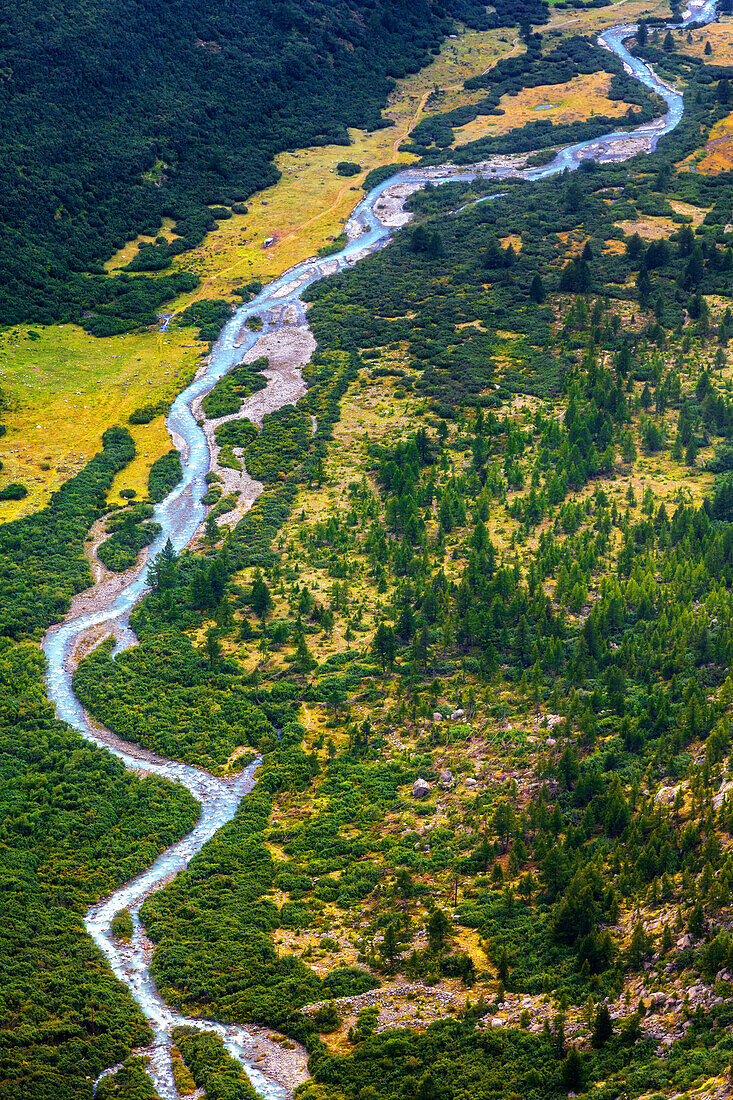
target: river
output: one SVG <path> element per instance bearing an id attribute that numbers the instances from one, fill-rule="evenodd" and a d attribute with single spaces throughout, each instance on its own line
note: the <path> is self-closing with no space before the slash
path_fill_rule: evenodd
<path id="1" fill-rule="evenodd" d="M 576 168 L 588 157 L 599 162 L 620 161 L 655 148 L 659 138 L 677 126 L 683 114 L 682 96 L 659 79 L 650 67 L 630 54 L 623 42 L 635 33 L 635 25 L 620 25 L 602 33 L 597 41 L 621 59 L 629 73 L 664 99 L 668 111 L 661 118 L 631 131 L 620 131 L 561 149 L 550 163 L 539 168 L 521 169 L 488 163 L 468 168 L 406 169 L 369 192 L 354 209 L 348 227 L 349 243 L 329 260 L 309 259 L 293 267 L 235 313 L 216 343 L 205 372 L 175 399 L 166 423 L 182 455 L 184 479 L 154 511 L 162 532 L 150 549 L 151 556 L 159 552 L 169 537 L 178 552 L 189 544 L 206 514 L 201 498 L 206 491 L 205 476 L 209 468 L 209 450 L 204 433 L 197 424 L 190 406 L 241 360 L 257 339 L 291 322 L 305 324 L 302 291 L 313 282 L 348 267 L 384 246 L 403 217 L 398 213 L 406 195 L 426 184 L 481 178 L 538 180 Z M 70 656 L 80 637 L 92 630 L 116 634 L 118 650 L 136 642 L 126 620 L 146 587 L 144 570 L 105 606 L 67 620 L 47 632 L 43 645 L 47 660 L 47 690 L 59 716 L 89 740 L 110 750 L 130 768 L 159 775 L 184 784 L 203 806 L 196 829 L 165 852 L 142 874 L 88 910 L 85 925 L 119 979 L 125 982 L 151 1024 L 154 1034 L 149 1072 L 163 1100 L 178 1100 L 171 1068 L 171 1032 L 182 1023 L 218 1031 L 230 1052 L 242 1061 L 257 1090 L 269 1100 L 284 1100 L 289 1089 L 252 1065 L 253 1044 L 245 1028 L 186 1018 L 163 1002 L 148 971 L 152 949 L 138 918 L 144 899 L 168 882 L 235 812 L 242 797 L 253 787 L 255 765 L 233 777 L 215 778 L 202 770 L 122 746 L 120 741 L 88 721 L 71 688 Z M 135 932 L 129 945 L 116 940 L 110 932 L 111 917 L 123 907 L 131 910 Z M 711 22 L 715 17 L 715 0 L 696 0 L 687 7 L 682 25 Z M 265 322 L 261 333 L 249 333 L 244 322 L 255 314 Z"/>

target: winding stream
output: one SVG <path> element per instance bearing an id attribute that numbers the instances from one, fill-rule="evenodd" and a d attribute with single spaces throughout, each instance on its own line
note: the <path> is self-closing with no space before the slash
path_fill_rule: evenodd
<path id="1" fill-rule="evenodd" d="M 394 228 L 408 219 L 400 211 L 406 195 L 429 183 L 481 178 L 538 180 L 578 167 L 585 158 L 603 162 L 619 161 L 655 149 L 658 139 L 678 125 L 683 113 L 682 96 L 627 50 L 623 42 L 635 33 L 635 25 L 620 25 L 602 33 L 597 41 L 621 59 L 629 73 L 663 98 L 668 108 L 666 115 L 638 129 L 616 132 L 562 149 L 548 165 L 531 169 L 508 168 L 506 158 L 467 168 L 406 169 L 372 190 L 356 207 L 347 226 L 348 244 L 329 260 L 309 259 L 293 267 L 236 312 L 216 343 L 205 371 L 175 400 L 166 423 L 182 454 L 184 479 L 154 511 L 163 532 L 150 548 L 151 557 L 160 551 L 169 537 L 178 552 L 192 540 L 207 511 L 200 501 L 206 490 L 205 476 L 209 468 L 209 450 L 204 433 L 197 424 L 190 406 L 243 358 L 260 336 L 281 330 L 286 324 L 306 324 L 301 294 L 309 284 L 351 265 L 387 244 Z M 259 1092 L 270 1100 L 284 1100 L 288 1089 L 252 1066 L 254 1043 L 245 1028 L 186 1018 L 165 1004 L 148 972 L 152 949 L 138 918 L 143 900 L 170 880 L 234 813 L 242 797 L 254 786 L 254 765 L 234 777 L 216 778 L 199 769 L 164 759 L 122 742 L 89 720 L 71 689 L 71 656 L 81 637 L 91 631 L 115 634 L 118 650 L 136 642 L 126 620 L 146 587 L 144 570 L 102 608 L 71 618 L 47 632 L 43 646 L 48 662 L 47 689 L 60 717 L 81 732 L 85 738 L 112 751 L 127 767 L 162 776 L 185 785 L 203 806 L 200 821 L 189 835 L 160 855 L 149 869 L 88 910 L 85 925 L 117 976 L 125 982 L 150 1022 L 154 1033 L 149 1072 L 163 1100 L 178 1100 L 171 1069 L 171 1031 L 182 1023 L 218 1031 L 229 1051 L 241 1060 Z M 110 931 L 111 918 L 122 907 L 131 910 L 135 932 L 129 945 L 115 940 Z M 692 0 L 680 25 L 711 22 L 715 17 L 715 0 Z M 262 333 L 250 333 L 244 322 L 255 313 L 265 321 Z M 288 402 L 276 397 L 276 384 L 268 382 L 271 409 Z M 268 399 L 268 390 L 260 391 L 259 400 Z"/>

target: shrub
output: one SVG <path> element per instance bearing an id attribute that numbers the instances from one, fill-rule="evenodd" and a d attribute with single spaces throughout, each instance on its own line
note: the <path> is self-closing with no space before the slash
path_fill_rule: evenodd
<path id="1" fill-rule="evenodd" d="M 0 491 L 0 501 L 9 500 L 19 500 L 23 499 L 27 496 L 29 491 L 26 486 L 19 483 L 10 483 Z"/>

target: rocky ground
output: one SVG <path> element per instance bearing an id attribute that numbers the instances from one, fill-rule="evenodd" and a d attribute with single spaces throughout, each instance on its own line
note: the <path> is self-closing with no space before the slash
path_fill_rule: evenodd
<path id="1" fill-rule="evenodd" d="M 262 372 L 268 385 L 246 399 L 237 413 L 215 419 L 206 419 L 200 398 L 192 403 L 192 413 L 202 423 L 210 454 L 210 469 L 218 475 L 223 495 L 238 494 L 238 501 L 234 510 L 220 517 L 219 522 L 233 528 L 252 505 L 264 488 L 262 483 L 250 477 L 244 465 L 241 472 L 219 464 L 220 449 L 215 438 L 216 428 L 223 423 L 237 419 L 248 419 L 261 426 L 264 416 L 288 404 L 294 404 L 305 394 L 307 387 L 302 375 L 303 368 L 309 361 L 316 347 L 315 341 L 307 325 L 299 323 L 297 309 L 292 306 L 284 306 L 276 319 L 284 322 L 283 327 L 260 337 L 242 357 L 242 363 L 251 363 L 259 358 L 266 357 L 270 366 Z M 241 450 L 235 448 L 234 452 L 241 460 Z"/>

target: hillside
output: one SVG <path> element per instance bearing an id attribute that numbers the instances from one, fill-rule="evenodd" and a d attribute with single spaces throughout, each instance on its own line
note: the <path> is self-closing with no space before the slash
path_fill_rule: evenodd
<path id="1" fill-rule="evenodd" d="M 148 565 L 149 588 L 129 616 L 137 644 L 113 656 L 113 640 L 88 631 L 69 660 L 77 700 L 114 736 L 162 756 L 198 767 L 225 783 L 259 755 L 256 784 L 227 823 L 136 909 L 117 911 L 110 934 L 123 944 L 143 925 L 155 987 L 192 1025 L 172 1032 L 173 1073 L 180 1096 L 256 1100 L 247 1075 L 201 1018 L 254 1029 L 260 1065 L 302 1100 L 728 1100 L 733 1094 L 733 284 L 733 173 L 726 170 L 733 73 L 733 20 L 674 34 L 650 24 L 629 45 L 685 96 L 683 121 L 650 153 L 540 180 L 466 178 L 409 194 L 409 219 L 382 248 L 304 289 L 308 321 L 278 318 L 287 297 L 256 298 L 239 335 L 257 340 L 193 409 L 211 444 L 203 523 L 180 554 L 169 544 Z M 0 947 L 0 1100 L 90 1100 L 94 1075 L 127 1058 L 96 1094 L 126 1100 L 159 1100 L 145 1069 L 146 1022 L 82 929 L 85 906 L 131 876 L 192 825 L 197 810 L 183 787 L 130 773 L 51 716 L 36 642 L 91 579 L 94 533 L 113 580 L 156 535 L 152 507 L 182 476 L 175 450 L 152 464 L 147 481 L 126 480 L 140 456 L 132 433 L 119 427 L 103 433 L 101 450 L 37 512 L 0 526 L 0 872 L 9 920 Z M 430 163 L 527 153 L 546 163 L 551 143 L 653 115 L 660 105 L 584 34 L 596 17 L 604 25 L 639 14 L 633 5 L 556 12 L 541 36 L 518 28 L 492 44 L 499 62 L 458 85 L 414 95 L 411 152 Z M 214 298 L 177 318 L 209 341 L 230 316 L 227 300 Z M 291 402 L 255 416 L 272 375 L 293 379 L 304 362 Z M 568 90 L 579 77 L 595 98 L 584 113 Z M 271 17 L 281 29 L 296 9 L 280 4 Z M 355 202 L 380 174 L 360 174 Z M 554 112 L 547 127 L 529 113 L 539 106 Z M 250 476 L 264 487 L 249 510 Z M 223 183 L 210 200 L 233 202 Z M 163 415 L 152 403 L 136 419 Z"/>
<path id="2" fill-rule="evenodd" d="M 182 287 L 130 289 L 102 277 L 101 263 L 141 231 L 157 232 L 164 214 L 176 220 L 177 240 L 152 251 L 136 270 L 162 270 L 181 251 L 196 245 L 218 217 L 232 215 L 208 207 L 237 204 L 278 177 L 271 160 L 277 150 L 337 142 L 348 144 L 347 126 L 380 127 L 382 107 L 394 79 L 423 65 L 456 18 L 486 26 L 486 9 L 475 0 L 455 0 L 441 5 L 423 1 L 405 6 L 393 0 L 379 0 L 361 12 L 342 0 L 304 0 L 300 3 L 133 0 L 72 0 L 39 10 L 29 1 L 5 7 L 0 23 L 0 323 L 73 321 L 105 302 L 114 320 L 96 328 L 109 334 L 150 320 L 150 311 Z M 519 9 L 508 0 L 491 16 L 492 22 L 515 23 Z M 126 290 L 124 310 L 113 305 Z M 532 13 L 542 19 L 542 3 Z"/>

